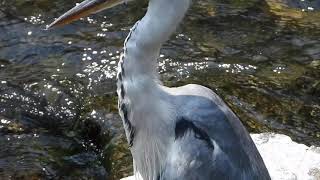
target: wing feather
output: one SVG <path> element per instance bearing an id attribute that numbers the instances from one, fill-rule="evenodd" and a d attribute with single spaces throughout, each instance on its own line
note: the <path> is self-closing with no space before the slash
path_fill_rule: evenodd
<path id="1" fill-rule="evenodd" d="M 202 95 L 182 95 L 176 96 L 175 102 L 180 108 L 179 114 L 181 115 L 177 121 L 175 133 L 176 133 L 176 138 L 169 150 L 168 157 L 166 164 L 160 179 L 165 180 L 211 180 L 215 179 L 222 180 L 226 179 L 231 180 L 270 180 L 269 174 L 260 155 L 249 134 L 238 118 L 216 94 L 206 88 L 198 86 L 202 88 L 196 91 L 192 88 L 192 92 L 202 92 Z"/>

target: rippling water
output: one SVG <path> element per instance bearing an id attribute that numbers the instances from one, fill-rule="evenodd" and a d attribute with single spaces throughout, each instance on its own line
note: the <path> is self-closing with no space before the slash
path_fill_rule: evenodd
<path id="1" fill-rule="evenodd" d="M 131 159 L 124 137 L 120 119 L 117 114 L 115 78 L 117 62 L 122 49 L 122 44 L 132 25 L 145 13 L 147 2 L 142 0 L 125 6 L 121 6 L 81 20 L 65 27 L 48 31 L 44 31 L 45 25 L 79 2 L 74 0 L 65 1 L 31 0 L 0 0 L 0 179 L 77 179 L 117 179 L 132 173 Z M 197 0 L 182 25 L 164 46 L 159 57 L 159 70 L 164 83 L 169 86 L 176 86 L 188 83 L 196 83 L 204 85 L 216 91 L 233 109 L 251 132 L 264 132 L 269 131 L 287 134 L 295 140 L 310 145 L 320 146 L 320 1 L 280 0 L 215 0 Z"/>

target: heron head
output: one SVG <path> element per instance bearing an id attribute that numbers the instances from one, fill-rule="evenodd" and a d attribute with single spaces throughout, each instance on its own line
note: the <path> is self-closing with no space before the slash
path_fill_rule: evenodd
<path id="1" fill-rule="evenodd" d="M 85 0 L 68 11 L 58 18 L 53 22 L 49 25 L 48 24 L 47 29 L 58 26 L 60 26 L 68 24 L 81 18 L 101 11 L 107 9 L 111 8 L 120 4 L 122 4 L 133 0 Z"/>

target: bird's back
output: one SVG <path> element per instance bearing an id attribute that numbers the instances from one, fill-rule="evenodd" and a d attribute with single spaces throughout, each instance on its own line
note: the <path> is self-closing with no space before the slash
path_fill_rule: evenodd
<path id="1" fill-rule="evenodd" d="M 173 94 L 172 102 L 177 108 L 178 117 L 175 130 L 175 140 L 168 153 L 168 160 L 162 175 L 163 179 L 177 180 L 179 179 L 190 180 L 229 179 L 241 179 L 245 180 L 252 179 L 263 179 L 268 180 L 270 177 L 262 159 L 249 134 L 239 119 L 216 94 L 209 89 L 198 85 L 188 85 L 178 88 L 170 89 L 170 93 Z"/>

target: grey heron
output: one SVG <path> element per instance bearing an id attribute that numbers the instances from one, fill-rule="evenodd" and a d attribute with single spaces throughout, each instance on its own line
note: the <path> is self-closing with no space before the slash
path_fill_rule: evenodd
<path id="1" fill-rule="evenodd" d="M 124 44 L 124 49 L 118 65 L 117 87 L 119 110 L 133 158 L 135 179 L 152 180 L 207 180 L 218 179 L 249 180 L 253 179 L 266 180 L 271 179 L 262 159 L 249 134 L 239 119 L 217 94 L 205 87 L 194 84 L 171 88 L 163 86 L 160 81 L 157 71 L 157 60 L 162 45 L 175 30 L 185 15 L 191 4 L 191 0 L 149 0 L 149 5 L 145 16 L 133 26 Z M 48 28 L 66 24 L 85 16 L 126 2 L 126 0 L 86 0 L 67 12 L 50 24 Z"/>

